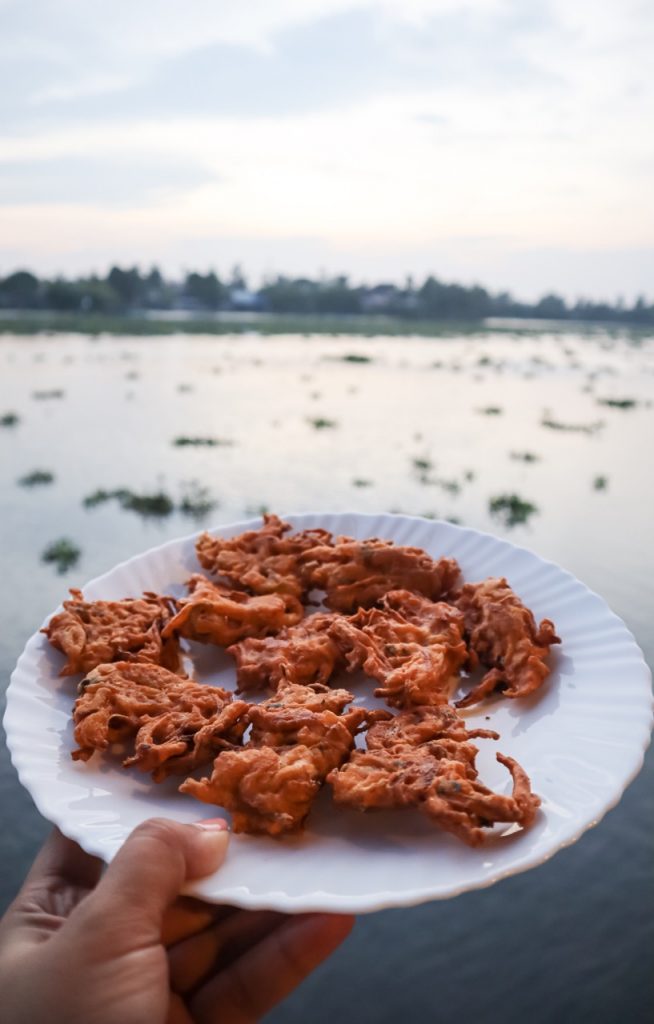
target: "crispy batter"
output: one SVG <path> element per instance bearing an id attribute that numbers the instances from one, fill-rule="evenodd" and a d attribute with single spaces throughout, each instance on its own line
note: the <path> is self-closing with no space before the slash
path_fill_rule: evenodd
<path id="1" fill-rule="evenodd" d="M 237 751 L 226 751 L 216 759 L 211 777 L 199 780 L 188 779 L 179 789 L 207 803 L 216 804 L 232 812 L 234 832 L 276 835 L 294 832 L 301 828 L 328 773 L 343 763 L 354 745 L 354 736 L 367 717 L 364 709 L 355 709 L 340 716 L 329 710 L 313 711 L 306 706 L 268 707 L 252 704 L 249 714 L 252 724 L 252 738 L 246 747 Z"/>
<path id="2" fill-rule="evenodd" d="M 426 598 L 401 590 L 389 592 L 380 600 L 380 608 L 360 610 L 350 618 L 335 616 L 328 633 L 346 657 L 349 665 L 362 667 L 365 672 L 383 685 L 375 691 L 375 696 L 385 698 L 391 706 L 402 707 L 431 704 L 438 705 L 448 700 L 458 677 L 458 671 L 467 659 L 467 650 L 463 638 L 463 617 L 458 610 L 443 602 L 434 603 Z"/>
<path id="3" fill-rule="evenodd" d="M 293 528 L 274 515 L 264 515 L 264 527 L 258 530 L 248 531 L 229 539 L 202 534 L 196 544 L 197 556 L 202 566 L 214 575 L 228 579 L 236 586 L 247 589 L 256 594 L 285 593 L 301 599 L 307 589 L 299 561 L 301 553 L 317 545 L 329 545 L 332 534 L 320 529 L 301 531 L 290 537 L 284 536 Z"/>
<path id="4" fill-rule="evenodd" d="M 275 636 L 259 639 L 246 639 L 228 648 L 228 653 L 233 655 L 236 661 L 238 691 L 271 688 L 275 688 L 284 681 L 306 685 L 316 683 L 325 684 L 335 671 L 346 665 L 338 646 L 327 632 L 336 616 L 321 613 L 311 615 L 296 625 L 283 630 Z"/>
<path id="5" fill-rule="evenodd" d="M 187 712 L 173 711 L 158 715 L 144 722 L 135 736 L 134 745 L 135 754 L 123 762 L 125 767 L 133 766 L 144 772 L 151 772 L 154 781 L 159 782 L 171 774 L 186 775 L 198 768 L 211 763 L 221 751 L 240 746 L 241 737 L 247 726 L 246 715 L 248 705 L 242 701 L 232 701 L 228 694 L 228 700 L 222 708 L 214 711 L 194 709 Z"/>
<path id="6" fill-rule="evenodd" d="M 185 638 L 226 647 L 248 637 L 262 637 L 279 632 L 283 628 L 298 623 L 303 617 L 304 609 L 300 601 L 291 594 L 271 594 L 251 596 L 241 591 L 232 590 L 215 584 L 202 575 L 194 574 L 187 583 L 191 595 L 178 602 L 178 612 L 167 624 L 162 634 L 165 639 L 178 633 Z"/>
<path id="7" fill-rule="evenodd" d="M 396 546 L 393 542 L 375 538 L 359 541 L 339 536 L 334 544 L 323 544 L 305 551 L 300 558 L 310 587 L 326 591 L 325 605 L 330 609 L 349 614 L 359 607 L 369 607 L 391 590 L 402 589 L 422 594 L 435 601 L 447 596 L 456 584 L 460 573 L 459 566 L 454 559 L 445 558 L 435 561 L 420 548 Z"/>
<path id="8" fill-rule="evenodd" d="M 220 688 L 202 685 L 180 677 L 158 666 L 132 662 L 119 662 L 96 667 L 80 684 L 80 693 L 73 711 L 74 733 L 78 748 L 72 754 L 74 760 L 88 760 L 95 750 L 105 750 L 115 743 L 125 743 L 135 737 L 135 751 L 124 763 L 152 772 L 156 782 L 169 773 L 209 763 L 224 746 L 240 742 L 247 723 L 245 716 L 248 705 L 244 702 L 232 702 L 232 694 Z M 169 769 L 165 764 L 170 758 L 172 762 Z"/>
<path id="9" fill-rule="evenodd" d="M 471 665 L 479 661 L 490 668 L 479 684 L 457 703 L 457 707 L 466 707 L 476 703 L 498 690 L 506 697 L 513 698 L 526 696 L 540 687 L 551 671 L 545 662 L 552 644 L 561 642 L 550 619 L 544 619 L 537 628 L 533 614 L 520 600 L 510 587 L 505 578 L 490 578 L 482 583 L 464 585 L 456 598 L 456 604 L 463 614 L 471 655 Z"/>
<path id="10" fill-rule="evenodd" d="M 259 706 L 272 709 L 292 706 L 297 708 L 302 707 L 312 711 L 328 710 L 340 714 L 348 704 L 354 700 L 354 696 L 348 691 L 343 689 L 335 689 L 320 683 L 312 683 L 308 685 L 304 685 L 283 681 L 274 695 Z"/>
<path id="11" fill-rule="evenodd" d="M 164 641 L 161 634 L 174 613 L 173 599 L 147 592 L 140 598 L 129 598 L 119 601 L 85 601 L 81 590 L 71 589 L 72 598 L 63 602 L 64 611 L 54 616 L 43 632 L 54 647 L 67 655 L 68 660 L 59 675 L 67 676 L 89 671 L 99 665 L 113 661 L 134 660 L 162 665 L 172 670 L 179 669 L 179 650 L 177 638 L 173 637 Z"/>
<path id="12" fill-rule="evenodd" d="M 355 750 L 348 763 L 328 776 L 337 803 L 361 809 L 416 807 L 432 820 L 470 845 L 476 846 L 483 842 L 485 828 L 496 822 L 516 822 L 526 827 L 532 823 L 540 801 L 531 791 L 529 780 L 525 772 L 513 759 L 497 753 L 497 759 L 510 770 L 513 778 L 513 793 L 509 796 L 493 793 L 478 780 L 475 765 L 477 749 L 469 740 L 477 736 L 498 737 L 489 730 L 467 730 L 450 707 L 442 708 L 419 708 L 409 712 L 400 712 L 394 719 L 374 725 L 368 732 L 368 750 Z"/>

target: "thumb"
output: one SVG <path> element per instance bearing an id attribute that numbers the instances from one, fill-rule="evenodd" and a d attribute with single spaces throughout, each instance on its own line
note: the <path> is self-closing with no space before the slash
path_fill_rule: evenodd
<path id="1" fill-rule="evenodd" d="M 76 926 L 89 930 L 86 934 L 95 934 L 96 925 L 101 924 L 103 930 L 110 926 L 114 942 L 113 951 L 117 952 L 115 941 L 125 948 L 160 942 L 163 915 L 179 894 L 185 882 L 213 873 L 222 863 L 226 855 L 229 835 L 227 822 L 222 819 L 213 819 L 193 824 L 183 824 L 163 819 L 150 819 L 137 827 L 127 839 L 93 892 L 77 909 Z"/>

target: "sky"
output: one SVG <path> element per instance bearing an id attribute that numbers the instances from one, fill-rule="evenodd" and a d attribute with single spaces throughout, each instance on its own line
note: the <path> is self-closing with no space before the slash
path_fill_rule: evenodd
<path id="1" fill-rule="evenodd" d="M 225 275 L 240 262 L 254 284 L 269 274 L 348 274 L 356 282 L 420 280 L 429 272 L 446 281 L 475 282 L 531 300 L 552 290 L 570 299 L 654 298 L 654 75 L 654 4 L 642 0 L 234 0 L 0 0 L 0 276 L 22 266 L 44 275 L 105 272 L 111 264 L 158 266 L 169 276 L 212 268 Z"/>

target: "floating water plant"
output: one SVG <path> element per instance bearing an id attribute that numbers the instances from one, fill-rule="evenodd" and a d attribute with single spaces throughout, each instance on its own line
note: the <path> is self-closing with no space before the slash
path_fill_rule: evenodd
<path id="1" fill-rule="evenodd" d="M 355 478 L 352 482 L 352 486 L 359 488 L 366 488 L 372 486 L 373 481 L 367 479 L 361 478 Z"/>
<path id="2" fill-rule="evenodd" d="M 489 500 L 489 510 L 491 515 L 501 521 L 505 526 L 510 527 L 526 523 L 532 515 L 538 512 L 537 506 L 530 502 L 521 499 L 516 493 L 495 496 Z"/>
<path id="3" fill-rule="evenodd" d="M 10 412 L 3 414 L 0 418 L 0 426 L 5 427 L 12 427 L 18 424 L 20 420 L 19 416 L 16 413 Z"/>
<path id="4" fill-rule="evenodd" d="M 554 420 L 549 414 L 545 414 L 541 420 L 541 425 L 549 429 L 565 432 L 569 432 L 584 433 L 590 435 L 595 433 L 601 429 L 604 425 L 603 421 L 599 421 L 589 424 L 569 424 Z"/>
<path id="5" fill-rule="evenodd" d="M 635 408 L 639 403 L 633 398 L 624 398 L 620 399 L 612 398 L 598 398 L 597 403 L 602 406 L 624 410 Z"/>
<path id="6" fill-rule="evenodd" d="M 341 361 L 354 364 L 368 364 L 373 362 L 372 356 L 356 353 L 349 353 L 339 358 Z"/>
<path id="7" fill-rule="evenodd" d="M 60 399 L 64 397 L 65 393 L 63 389 L 52 389 L 50 390 L 37 390 L 32 393 L 32 399 L 39 400 Z"/>
<path id="8" fill-rule="evenodd" d="M 234 441 L 229 439 L 208 437 L 196 437 L 178 436 L 172 440 L 173 446 L 182 447 L 192 446 L 197 447 L 229 447 L 234 445 Z"/>
<path id="9" fill-rule="evenodd" d="M 192 518 L 199 519 L 203 518 L 217 507 L 217 502 L 212 498 L 208 489 L 196 481 L 191 481 L 187 484 L 183 485 L 184 491 L 179 507 L 179 511 L 183 514 Z"/>
<path id="10" fill-rule="evenodd" d="M 314 418 L 307 418 L 307 422 L 317 430 L 337 428 L 338 424 L 337 421 L 323 417 L 318 417 Z"/>
<path id="11" fill-rule="evenodd" d="M 45 563 L 50 563 L 55 565 L 59 573 L 62 574 L 77 563 L 81 554 L 81 550 L 71 541 L 63 537 L 49 545 L 43 552 L 40 559 Z"/>
<path id="12" fill-rule="evenodd" d="M 118 488 L 110 491 L 99 489 L 83 499 L 83 505 L 89 509 L 112 500 L 117 500 L 121 507 L 126 510 L 135 512 L 145 517 L 166 517 L 174 511 L 174 503 L 168 495 L 160 491 L 153 494 L 138 494 L 126 488 Z"/>
<path id="13" fill-rule="evenodd" d="M 503 408 L 496 406 L 488 406 L 477 410 L 480 414 L 488 416 L 497 416 L 503 414 Z"/>
<path id="14" fill-rule="evenodd" d="M 509 456 L 512 460 L 527 463 L 534 463 L 540 461 L 540 456 L 532 452 L 528 451 L 518 452 L 520 451 L 512 451 Z"/>
<path id="15" fill-rule="evenodd" d="M 593 487 L 595 490 L 602 491 L 608 489 L 608 477 L 603 475 L 599 475 L 594 478 L 593 483 Z"/>
<path id="16" fill-rule="evenodd" d="M 50 484 L 54 481 L 54 474 L 48 471 L 39 470 L 35 470 L 18 479 L 17 483 L 21 486 L 31 488 L 31 487 Z"/>

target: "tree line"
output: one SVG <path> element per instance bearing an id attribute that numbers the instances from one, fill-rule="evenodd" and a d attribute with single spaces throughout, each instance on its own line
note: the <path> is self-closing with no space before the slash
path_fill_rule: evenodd
<path id="1" fill-rule="evenodd" d="M 548 294 L 535 303 L 520 302 L 507 292 L 493 294 L 483 287 L 446 283 L 431 275 L 418 284 L 410 276 L 403 285 L 383 283 L 371 286 L 351 284 L 347 276 L 316 279 L 279 275 L 267 279 L 256 289 L 250 287 L 240 267 L 236 266 L 228 277 L 221 279 L 213 270 L 206 273 L 190 272 L 180 281 L 166 280 L 157 267 L 142 273 L 138 267 L 124 268 L 113 266 L 105 277 L 95 275 L 73 278 L 40 279 L 28 270 L 17 270 L 0 280 L 0 309 L 120 314 L 154 311 L 185 310 L 199 313 L 232 310 L 246 310 L 284 314 L 327 315 L 386 315 L 405 319 L 474 320 L 497 317 L 598 321 L 654 325 L 654 306 L 640 296 L 631 306 L 618 299 L 614 304 L 581 299 L 569 304 L 560 295 Z"/>

